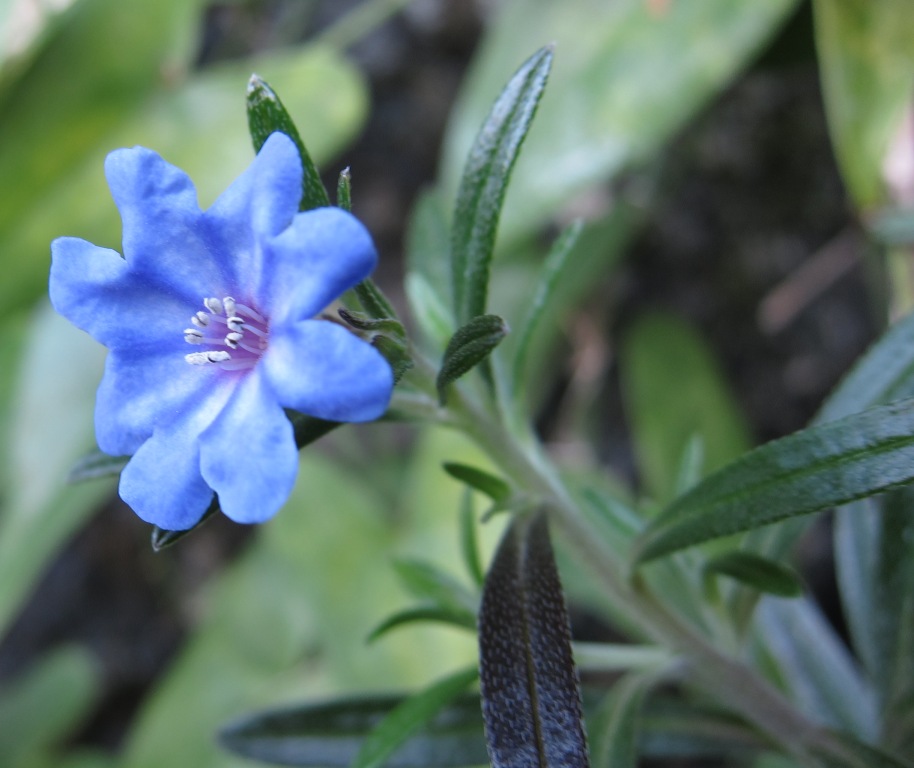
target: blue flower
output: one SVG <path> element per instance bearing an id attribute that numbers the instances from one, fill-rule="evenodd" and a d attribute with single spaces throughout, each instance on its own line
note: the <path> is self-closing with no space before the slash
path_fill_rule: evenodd
<path id="1" fill-rule="evenodd" d="M 107 181 L 122 218 L 124 256 L 73 237 L 53 241 L 49 292 L 55 309 L 110 350 L 97 397 L 95 423 L 99 448 L 113 455 L 133 455 L 120 477 L 119 493 L 141 518 L 169 530 L 186 530 L 199 521 L 216 491 L 222 511 L 236 522 L 260 522 L 274 515 L 292 490 L 297 470 L 297 450 L 285 408 L 328 420 L 355 422 L 377 419 L 386 410 L 394 382 L 389 364 L 373 347 L 337 323 L 316 318 L 336 298 L 369 275 L 378 257 L 368 232 L 352 215 L 333 207 L 298 213 L 303 171 L 297 150 L 288 136 L 273 133 L 247 170 L 205 211 L 200 211 L 190 177 L 148 149 L 138 147 L 111 152 L 105 163 Z"/>

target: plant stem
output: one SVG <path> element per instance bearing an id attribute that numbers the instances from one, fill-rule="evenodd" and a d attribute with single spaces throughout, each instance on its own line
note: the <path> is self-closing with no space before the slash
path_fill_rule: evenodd
<path id="1" fill-rule="evenodd" d="M 813 746 L 830 743 L 829 734 L 802 714 L 777 690 L 748 666 L 722 653 L 644 589 L 636 589 L 626 576 L 626 570 L 587 522 L 538 444 L 521 447 L 499 422 L 473 404 L 455 386 L 449 407 L 459 427 L 480 446 L 519 488 L 542 499 L 550 510 L 552 521 L 599 580 L 608 597 L 622 614 L 647 637 L 681 654 L 688 662 L 688 673 L 697 684 L 733 711 L 741 715 L 789 753 L 800 759 L 811 760 L 810 751 Z"/>

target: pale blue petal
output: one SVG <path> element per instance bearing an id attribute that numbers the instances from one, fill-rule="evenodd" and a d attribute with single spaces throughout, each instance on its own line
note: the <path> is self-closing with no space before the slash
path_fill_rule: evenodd
<path id="1" fill-rule="evenodd" d="M 207 229 L 200 224 L 202 217 L 193 183 L 184 172 L 162 159 L 156 152 L 140 147 L 115 151 L 109 154 L 105 164 L 106 176 L 123 223 L 123 246 L 125 258 L 138 278 L 152 285 L 159 285 L 195 305 L 206 296 L 227 296 L 229 272 L 225 267 L 232 254 L 220 252 L 208 238 Z"/>
<path id="2" fill-rule="evenodd" d="M 181 429 L 159 431 L 141 446 L 120 475 L 119 494 L 141 519 L 167 530 L 185 530 L 195 526 L 212 501 L 213 493 L 200 474 L 198 435 Z"/>
<path id="3" fill-rule="evenodd" d="M 314 317 L 333 301 L 368 276 L 376 266 L 377 254 L 369 233 L 355 217 L 339 208 L 319 208 L 297 215 L 289 228 L 265 245 L 264 274 L 268 281 L 258 299 L 263 307 L 269 307 L 272 325 L 291 323 Z"/>
<path id="4" fill-rule="evenodd" d="M 189 420 L 191 411 L 200 408 L 219 386 L 232 386 L 232 381 L 237 375 L 223 371 L 214 366 L 195 366 L 187 363 L 183 355 L 194 348 L 186 344 L 179 352 L 155 351 L 145 352 L 128 348 L 110 353 L 106 361 L 105 373 L 97 393 L 95 419 L 96 440 L 101 450 L 113 455 L 128 455 L 134 453 L 156 428 L 166 428 L 175 420 Z"/>
<path id="5" fill-rule="evenodd" d="M 51 302 L 57 311 L 110 349 L 175 351 L 182 357 L 186 352 L 183 331 L 188 325 L 192 314 L 203 307 L 201 301 L 191 305 L 159 284 L 151 284 L 133 270 L 129 264 L 114 251 L 96 246 L 79 238 L 65 237 L 56 239 L 51 245 L 52 259 L 49 284 Z"/>
<path id="6" fill-rule="evenodd" d="M 262 522 L 272 517 L 287 499 L 293 487 L 297 471 L 298 461 L 292 426 L 260 372 L 256 370 L 247 375 L 217 419 L 201 436 L 201 470 L 207 484 L 217 492 L 222 511 L 235 522 L 248 523 Z"/>
<path id="7" fill-rule="evenodd" d="M 225 264 L 239 301 L 252 301 L 260 294 L 258 287 L 263 276 L 262 243 L 288 228 L 298 210 L 302 192 L 302 165 L 298 151 L 291 139 L 282 133 L 274 133 L 266 141 L 258 154 L 249 166 L 203 215 L 203 224 L 215 252 L 232 254 Z"/>
<path id="8" fill-rule="evenodd" d="M 270 344 L 260 363 L 281 405 L 320 418 L 337 421 L 358 422 L 374 420 L 385 413 L 392 391 L 393 378 L 390 366 L 381 354 L 369 344 L 336 323 L 320 320 L 307 320 L 277 330 L 271 335 Z"/>

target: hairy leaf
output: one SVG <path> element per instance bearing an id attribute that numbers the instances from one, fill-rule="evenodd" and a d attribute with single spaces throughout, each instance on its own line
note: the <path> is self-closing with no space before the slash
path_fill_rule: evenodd
<path id="1" fill-rule="evenodd" d="M 731 551 L 712 558 L 705 566 L 706 573 L 728 576 L 760 591 L 783 597 L 796 597 L 802 593 L 802 583 L 798 574 L 790 567 L 746 551 Z"/>
<path id="2" fill-rule="evenodd" d="M 506 501 L 511 493 L 510 486 L 502 479 L 475 467 L 455 462 L 444 462 L 443 467 L 448 474 L 476 490 L 481 492 L 497 503 Z"/>
<path id="3" fill-rule="evenodd" d="M 297 146 L 303 164 L 303 190 L 300 209 L 307 210 L 330 205 L 330 201 L 320 176 L 306 148 L 291 117 L 278 96 L 266 82 L 256 75 L 252 75 L 248 84 L 247 99 L 248 123 L 255 151 L 259 151 L 266 140 L 273 132 L 281 132 L 289 136 Z"/>
<path id="4" fill-rule="evenodd" d="M 888 490 L 914 480 L 914 400 L 905 400 L 890 405 L 877 407 L 836 421 L 806 429 L 759 447 L 706 479 L 691 491 L 673 501 L 643 534 L 636 549 L 635 560 L 642 562 L 721 536 L 762 526 L 791 517 L 810 513 Z"/>
<path id="5" fill-rule="evenodd" d="M 441 367 L 436 380 L 436 385 L 442 406 L 446 401 L 447 387 L 486 359 L 495 347 L 502 341 L 509 331 L 508 327 L 504 320 L 496 315 L 481 315 L 475 317 L 457 331 L 451 339 L 445 351 Z"/>
<path id="6" fill-rule="evenodd" d="M 510 526 L 499 547 L 485 583 L 479 620 L 480 672 L 484 722 L 490 758 L 494 768 L 578 768 L 588 765 L 580 695 L 572 656 L 568 618 L 552 550 L 545 513 L 541 511 L 530 517 L 518 518 Z"/>
<path id="7" fill-rule="evenodd" d="M 553 58 L 551 46 L 539 50 L 520 67 L 497 99 L 479 132 L 467 159 L 458 192 L 452 230 L 451 261 L 454 297 L 454 311 L 458 324 L 464 324 L 485 312 L 490 268 L 500 211 L 512 168 L 531 123 L 544 88 Z"/>

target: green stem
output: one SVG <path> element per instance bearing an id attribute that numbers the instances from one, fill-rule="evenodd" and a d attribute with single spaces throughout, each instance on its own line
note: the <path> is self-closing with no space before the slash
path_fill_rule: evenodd
<path id="1" fill-rule="evenodd" d="M 587 522 L 538 444 L 521 447 L 499 421 L 467 399 L 459 387 L 453 387 L 449 409 L 457 425 L 480 446 L 519 488 L 542 499 L 550 510 L 553 522 L 598 578 L 609 599 L 625 617 L 647 637 L 683 655 L 688 660 L 690 677 L 719 701 L 741 715 L 795 757 L 808 760 L 812 746 L 830 742 L 828 733 L 796 710 L 784 696 L 748 666 L 722 653 L 644 589 L 636 589 L 627 579 L 625 570 Z"/>

